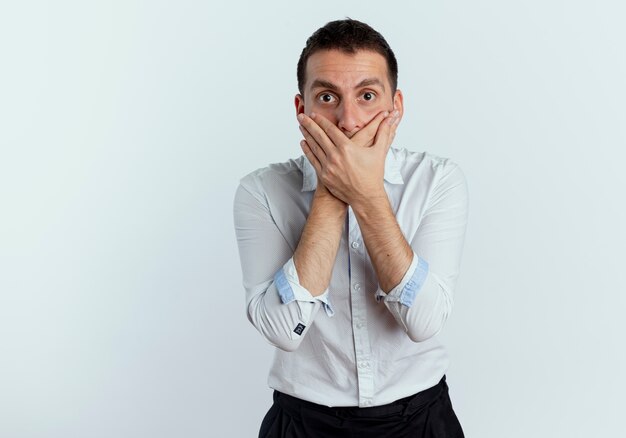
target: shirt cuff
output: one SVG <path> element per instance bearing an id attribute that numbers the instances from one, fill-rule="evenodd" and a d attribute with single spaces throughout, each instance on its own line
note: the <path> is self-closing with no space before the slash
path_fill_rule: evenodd
<path id="1" fill-rule="evenodd" d="M 407 307 L 411 307 L 417 294 L 421 289 L 428 275 L 429 269 L 428 263 L 425 260 L 420 258 L 413 251 L 413 259 L 407 271 L 399 284 L 387 293 L 386 293 L 379 287 L 376 293 L 376 298 L 379 302 L 383 300 L 387 302 L 398 302 Z"/>
<path id="2" fill-rule="evenodd" d="M 283 304 L 287 304 L 293 301 L 304 301 L 313 303 L 318 300 L 322 305 L 327 315 L 331 317 L 335 314 L 330 302 L 329 291 L 328 287 L 321 295 L 314 296 L 305 288 L 300 284 L 299 279 L 294 262 L 292 257 L 287 261 L 283 267 L 275 273 L 274 280 L 278 294 Z"/>

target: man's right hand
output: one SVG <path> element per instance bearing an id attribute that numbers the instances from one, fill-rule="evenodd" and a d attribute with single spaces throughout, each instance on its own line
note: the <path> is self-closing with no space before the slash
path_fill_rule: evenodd
<path id="1" fill-rule="evenodd" d="M 356 144 L 363 147 L 371 147 L 374 143 L 379 127 L 382 122 L 386 118 L 389 113 L 385 111 L 381 111 L 363 128 L 356 133 L 351 139 Z M 394 140 L 398 123 L 391 125 L 391 134 L 390 141 Z"/>
<path id="2" fill-rule="evenodd" d="M 386 117 L 385 111 L 381 111 L 362 129 L 357 132 L 351 139 L 356 144 L 362 147 L 371 147 L 374 143 L 378 129 L 381 123 Z M 318 184 L 315 193 L 315 197 L 326 198 L 331 198 L 337 201 L 340 206 L 348 206 L 343 201 L 337 198 L 326 188 L 322 182 L 318 180 Z M 392 142 L 396 132 L 397 124 L 392 126 L 391 140 Z"/>

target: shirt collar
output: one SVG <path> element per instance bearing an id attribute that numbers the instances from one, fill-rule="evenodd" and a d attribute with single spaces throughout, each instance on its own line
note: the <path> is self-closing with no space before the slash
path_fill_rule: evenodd
<path id="1" fill-rule="evenodd" d="M 395 184 L 405 184 L 400 170 L 401 162 L 396 156 L 394 149 L 390 148 L 387 154 L 385 162 L 384 178 L 388 183 Z M 301 191 L 314 191 L 317 187 L 317 176 L 314 168 L 305 155 L 301 155 L 295 162 L 302 172 L 303 176 L 303 182 Z"/>

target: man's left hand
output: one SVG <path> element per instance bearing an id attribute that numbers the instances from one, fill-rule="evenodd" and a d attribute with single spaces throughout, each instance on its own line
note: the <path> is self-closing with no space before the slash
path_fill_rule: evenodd
<path id="1" fill-rule="evenodd" d="M 399 112 L 395 111 L 390 114 L 386 111 L 380 113 L 362 129 L 351 138 L 347 137 L 340 129 L 323 116 L 312 113 L 310 117 L 304 114 L 299 115 L 300 128 L 305 139 L 300 143 L 303 151 L 315 169 L 318 177 L 334 196 L 351 205 L 373 197 L 386 196 L 383 183 L 385 158 L 395 135 L 395 131 L 400 119 Z"/>

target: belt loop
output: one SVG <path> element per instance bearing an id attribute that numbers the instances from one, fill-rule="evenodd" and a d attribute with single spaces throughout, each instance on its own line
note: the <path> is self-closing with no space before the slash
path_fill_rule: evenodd
<path id="1" fill-rule="evenodd" d="M 411 403 L 412 402 L 408 401 L 406 403 L 405 401 L 402 412 L 401 414 L 403 418 L 404 417 L 408 416 L 408 412 L 410 405 L 411 407 Z"/>
<path id="2" fill-rule="evenodd" d="M 445 374 L 437 385 L 425 390 L 418 393 L 407 402 L 404 407 L 403 414 L 409 415 L 425 406 L 441 396 L 441 393 L 447 389 L 446 379 Z"/>

